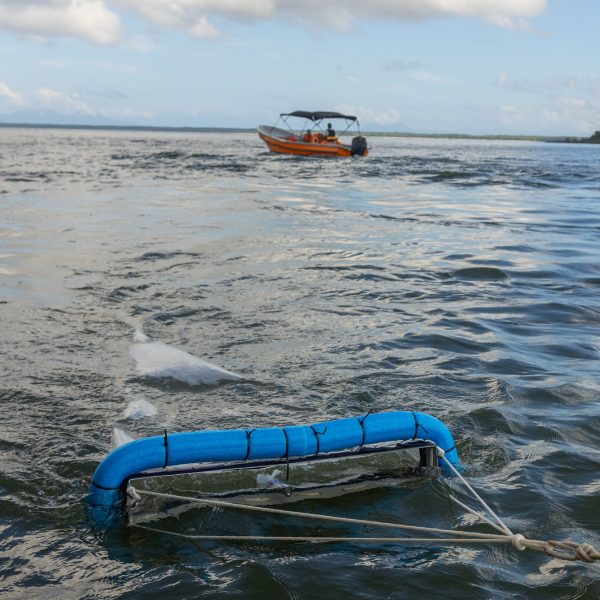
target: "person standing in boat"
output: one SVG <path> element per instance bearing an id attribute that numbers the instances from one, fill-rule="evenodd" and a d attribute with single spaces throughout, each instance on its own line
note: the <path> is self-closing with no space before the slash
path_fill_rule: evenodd
<path id="1" fill-rule="evenodd" d="M 327 142 L 333 142 L 337 141 L 336 131 L 332 128 L 332 124 L 328 122 L 327 127 L 326 134 L 326 138 L 325 138 Z"/>

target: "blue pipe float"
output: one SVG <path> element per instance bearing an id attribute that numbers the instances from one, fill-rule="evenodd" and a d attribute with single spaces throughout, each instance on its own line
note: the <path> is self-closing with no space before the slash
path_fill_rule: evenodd
<path id="1" fill-rule="evenodd" d="M 89 519 L 96 525 L 106 527 L 118 521 L 123 512 L 126 485 L 129 478 L 151 469 L 210 462 L 247 461 L 262 459 L 310 458 L 337 451 L 356 449 L 365 445 L 398 441 L 423 440 L 430 441 L 443 450 L 448 461 L 457 467 L 460 463 L 451 433 L 441 421 L 425 412 L 391 411 L 350 418 L 320 422 L 312 425 L 230 430 L 211 430 L 167 434 L 139 439 L 119 447 L 107 455 L 97 467 L 93 476 L 86 501 Z M 438 459 L 438 464 L 444 474 L 451 474 L 448 466 Z"/>

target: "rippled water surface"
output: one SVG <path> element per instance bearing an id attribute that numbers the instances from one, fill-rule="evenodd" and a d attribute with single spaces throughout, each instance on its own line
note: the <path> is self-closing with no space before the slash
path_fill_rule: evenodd
<path id="1" fill-rule="evenodd" d="M 194 429 L 300 424 L 394 408 L 427 411 L 449 424 L 470 479 L 513 529 L 539 539 L 570 538 L 600 545 L 600 366 L 600 147 L 536 143 L 372 138 L 370 158 L 330 160 L 270 155 L 251 134 L 187 134 L 0 129 L 0 404 L 0 597 L 5 598 L 562 598 L 600 598 L 599 567 L 574 564 L 511 548 L 203 543 L 131 528 L 103 534 L 87 526 L 82 503 L 95 465 L 110 449 L 111 435 L 139 436 Z M 395 489 L 375 490 L 307 506 L 330 514 L 440 526 L 460 526 L 462 513 L 448 501 L 448 482 L 434 478 Z M 232 533 L 381 534 L 377 531 L 231 514 L 222 509 L 210 512 L 210 523 Z M 174 531 L 199 532 L 205 515 L 191 515 L 166 523 Z M 215 364 L 233 376 L 215 381 L 205 377 Z"/>

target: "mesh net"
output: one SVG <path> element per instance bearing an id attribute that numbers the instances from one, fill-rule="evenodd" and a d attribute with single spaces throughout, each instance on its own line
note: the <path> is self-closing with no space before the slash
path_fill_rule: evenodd
<path id="1" fill-rule="evenodd" d="M 311 460 L 271 461 L 251 461 L 235 464 L 213 465 L 195 465 L 185 470 L 167 469 L 137 477 L 129 483 L 136 489 L 195 498 L 222 499 L 239 504 L 258 506 L 271 506 L 296 503 L 308 500 L 328 499 L 381 487 L 396 486 L 427 474 L 432 461 L 423 453 L 434 450 L 432 445 L 425 443 L 416 447 L 372 448 L 367 452 L 349 453 L 345 455 L 322 456 Z M 131 490 L 128 500 L 128 512 L 131 523 L 144 523 L 167 517 L 175 517 L 192 509 L 202 510 L 197 503 L 192 504 L 181 500 L 141 496 Z"/>

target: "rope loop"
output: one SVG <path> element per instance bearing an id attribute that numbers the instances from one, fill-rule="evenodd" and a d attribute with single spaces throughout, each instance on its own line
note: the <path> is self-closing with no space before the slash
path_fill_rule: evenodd
<path id="1" fill-rule="evenodd" d="M 587 543 L 583 543 L 578 545 L 575 553 L 578 558 L 583 561 L 590 563 L 594 562 L 593 554 L 598 554 L 593 545 Z"/>
<path id="2" fill-rule="evenodd" d="M 600 554 L 595 550 L 594 546 L 588 543 L 577 544 L 577 543 L 569 540 L 561 541 L 549 540 L 545 545 L 544 552 L 549 556 L 570 561 L 580 560 L 588 563 L 592 563 L 600 557 Z"/>
<path id="3" fill-rule="evenodd" d="M 521 534 L 515 534 L 511 536 L 511 542 L 514 548 L 521 551 L 525 550 L 527 547 L 524 542 L 525 542 L 526 538 Z"/>

